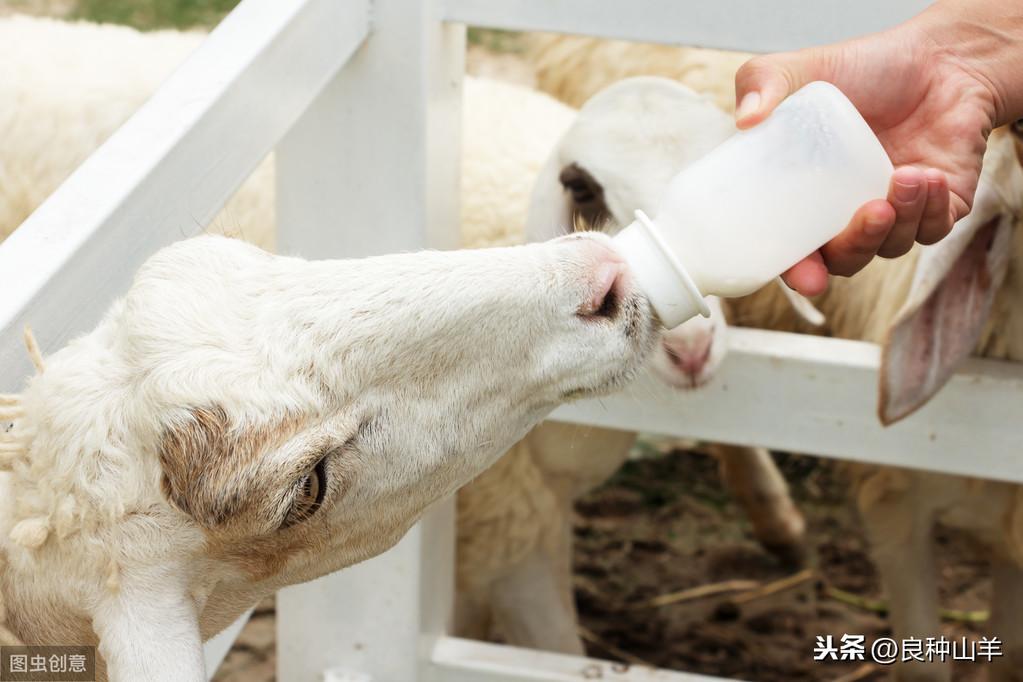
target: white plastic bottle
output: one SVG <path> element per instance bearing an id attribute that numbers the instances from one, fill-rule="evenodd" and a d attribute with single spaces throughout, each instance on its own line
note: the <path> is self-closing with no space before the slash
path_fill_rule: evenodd
<path id="1" fill-rule="evenodd" d="M 665 326 L 671 328 L 700 313 L 710 314 L 703 297 L 711 294 L 730 297 L 751 294 L 838 234 L 861 204 L 886 196 L 893 168 L 885 150 L 855 107 L 833 84 L 815 81 L 788 97 L 762 124 L 738 133 L 673 178 L 655 220 L 637 210 L 637 220 L 615 236 L 615 243 Z"/>

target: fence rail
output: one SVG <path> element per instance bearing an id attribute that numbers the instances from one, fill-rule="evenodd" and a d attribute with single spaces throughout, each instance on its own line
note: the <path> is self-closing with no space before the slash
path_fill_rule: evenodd
<path id="1" fill-rule="evenodd" d="M 586 0 L 445 0 L 444 15 L 445 20 L 489 28 L 529 31 L 546 31 L 678 45 L 687 45 L 756 52 L 782 51 L 828 43 L 887 28 L 910 18 L 930 4 L 928 0 L 779 0 Z"/>
<path id="2" fill-rule="evenodd" d="M 977 359 L 968 361 L 934 398 L 914 416 L 884 428 L 876 415 L 880 350 L 875 344 L 751 329 L 730 329 L 729 355 L 712 382 L 696 391 L 675 391 L 654 377 L 645 377 L 613 396 L 566 405 L 552 415 L 558 420 L 723 442 L 973 476 L 1023 482 L 1023 458 L 1019 457 L 1020 426 L 1023 422 L 1023 364 Z"/>

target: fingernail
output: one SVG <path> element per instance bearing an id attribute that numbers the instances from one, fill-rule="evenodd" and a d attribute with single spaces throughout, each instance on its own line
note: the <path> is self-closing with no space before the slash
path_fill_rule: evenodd
<path id="1" fill-rule="evenodd" d="M 755 90 L 746 94 L 741 101 L 735 115 L 736 120 L 741 120 L 755 113 L 759 110 L 761 102 L 761 94 Z"/>
<path id="2" fill-rule="evenodd" d="M 914 201 L 920 193 L 920 184 L 907 184 L 896 182 L 894 185 L 894 193 L 895 197 L 899 202 L 906 203 Z"/>

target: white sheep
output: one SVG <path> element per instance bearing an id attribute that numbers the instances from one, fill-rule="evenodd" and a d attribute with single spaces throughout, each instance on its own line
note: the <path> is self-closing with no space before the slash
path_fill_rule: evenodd
<path id="1" fill-rule="evenodd" d="M 0 109 L 0 241 L 10 234 L 50 193 L 137 109 L 204 38 L 204 33 L 167 31 L 143 33 L 123 26 L 65 22 L 51 19 L 16 15 L 0 20 L 0 99 L 4 104 Z M 233 234 L 244 231 L 243 237 L 268 251 L 274 248 L 273 192 L 273 164 L 269 160 L 260 165 L 208 228 L 210 233 Z M 192 232 L 196 226 L 182 226 Z"/>
<path id="2" fill-rule="evenodd" d="M 569 35 L 535 34 L 528 38 L 526 56 L 535 68 L 537 88 L 572 106 L 578 107 L 607 86 L 617 81 L 636 76 L 659 76 L 674 79 L 711 98 L 723 111 L 732 112 L 735 107 L 734 75 L 740 66 L 752 56 L 748 53 L 689 47 L 679 47 Z"/>
<path id="3" fill-rule="evenodd" d="M 530 433 L 504 459 L 463 489 L 459 496 L 456 632 L 465 636 L 488 637 L 497 634 L 513 644 L 570 653 L 582 653 L 571 585 L 572 505 L 575 499 L 608 479 L 625 462 L 636 433 L 547 422 Z M 530 210 L 527 238 L 540 241 L 562 235 L 574 226 L 599 228 L 612 233 L 629 223 L 636 208 L 654 213 L 663 187 L 681 167 L 705 153 L 734 132 L 730 119 L 709 101 L 683 86 L 663 78 L 633 78 L 608 88 L 586 103 L 573 124 L 556 143 L 538 177 Z M 709 449 L 719 458 L 726 485 L 748 512 L 760 542 L 788 559 L 799 558 L 805 524 L 789 497 L 787 486 L 766 450 L 714 444 Z M 669 384 L 684 388 L 697 387 L 712 376 L 727 348 L 721 300 L 711 299 L 712 318 L 697 318 L 663 335 L 652 367 Z"/>
<path id="4" fill-rule="evenodd" d="M 198 682 L 205 679 L 201 644 L 275 589 L 330 573 L 384 551 L 399 539 L 430 503 L 452 493 L 489 465 L 567 396 L 598 395 L 622 386 L 640 368 L 656 337 L 655 319 L 615 251 L 600 234 L 535 245 L 318 262 L 275 256 L 237 240 L 208 236 L 181 242 L 152 256 L 96 329 L 48 357 L 20 395 L 0 396 L 0 452 L 6 472 L 0 474 L 0 550 L 6 563 L 0 581 L 8 628 L 22 641 L 34 644 L 98 645 L 102 660 L 98 680 Z"/>

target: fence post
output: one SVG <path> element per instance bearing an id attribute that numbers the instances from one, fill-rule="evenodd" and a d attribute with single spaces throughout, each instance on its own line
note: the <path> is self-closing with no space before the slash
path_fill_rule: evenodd
<path id="1" fill-rule="evenodd" d="M 279 145 L 277 152 L 279 251 L 312 258 L 353 257 L 424 248 L 450 248 L 458 245 L 459 135 L 465 28 L 441 23 L 439 0 L 374 0 L 371 36 Z M 449 617 L 453 592 L 453 502 L 441 503 L 394 548 L 380 557 L 315 582 L 283 589 L 278 596 L 278 679 L 294 682 L 320 681 L 329 668 L 332 680 L 367 680 L 374 682 L 415 682 L 433 637 L 442 634 Z"/>

